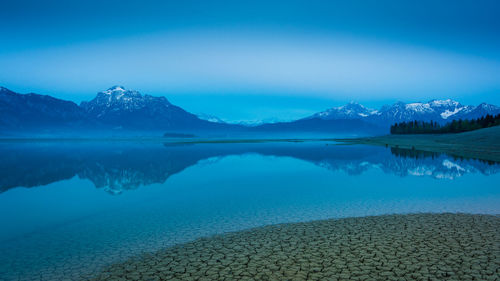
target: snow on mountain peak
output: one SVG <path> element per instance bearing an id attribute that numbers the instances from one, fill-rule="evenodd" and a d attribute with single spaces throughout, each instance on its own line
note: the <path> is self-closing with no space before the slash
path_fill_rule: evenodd
<path id="1" fill-rule="evenodd" d="M 110 88 L 103 92 L 103 93 L 110 94 L 114 92 L 124 92 L 128 91 L 122 86 L 117 85 L 110 87 Z"/>
<path id="2" fill-rule="evenodd" d="M 337 107 L 338 109 L 351 110 L 362 110 L 362 111 L 366 110 L 366 107 L 356 102 L 352 101 L 347 104 L 343 106 L 339 107 Z"/>
<path id="3" fill-rule="evenodd" d="M 460 107 L 461 105 L 460 103 L 451 99 L 448 99 L 444 100 L 432 100 L 427 103 L 434 107 Z"/>
<path id="4" fill-rule="evenodd" d="M 103 98 L 108 100 L 109 101 L 114 100 L 118 100 L 129 101 L 135 98 L 142 98 L 142 96 L 138 91 L 132 90 L 126 90 L 125 87 L 116 85 L 110 88 L 105 91 L 98 93 L 105 96 Z"/>
<path id="5" fill-rule="evenodd" d="M 443 119 L 447 119 L 451 116 L 456 114 L 463 110 L 469 108 L 463 106 L 458 102 L 451 99 L 447 99 L 445 100 L 432 100 L 426 103 L 420 103 L 422 102 L 404 104 L 405 111 L 406 110 L 412 111 L 416 113 L 432 113 L 430 114 L 436 113 L 440 115 Z M 399 106 L 403 106 L 400 103 Z"/>
<path id="6" fill-rule="evenodd" d="M 407 110 L 411 110 L 419 112 L 426 112 L 433 111 L 433 110 L 430 105 L 431 104 L 425 103 L 410 103 L 405 105 L 405 109 Z"/>
<path id="7" fill-rule="evenodd" d="M 418 120 L 423 121 L 434 121 L 443 123 L 455 119 L 467 119 L 478 118 L 487 114 L 495 115 L 500 113 L 500 107 L 484 103 L 477 106 L 467 105 L 463 105 L 456 101 L 451 99 L 436 100 L 425 102 L 417 102 L 411 103 L 397 102 L 391 105 L 384 105 L 378 110 L 369 109 L 355 102 L 351 102 L 343 106 L 331 108 L 322 112 L 317 113 L 307 118 L 318 118 L 326 120 L 361 119 L 376 123 L 384 122 L 389 123 Z"/>
<path id="8" fill-rule="evenodd" d="M 334 107 L 318 113 L 312 116 L 313 118 L 315 117 L 323 119 L 341 119 L 362 118 L 367 117 L 371 115 L 376 114 L 378 111 L 366 108 L 366 107 L 356 102 L 352 101 L 344 106 Z"/>
<path id="9" fill-rule="evenodd" d="M 81 103 L 81 105 L 87 112 L 95 112 L 97 117 L 104 116 L 108 111 L 125 112 L 130 112 L 141 109 L 148 108 L 157 110 L 156 109 L 160 107 L 165 108 L 172 106 L 165 97 L 155 97 L 148 95 L 141 95 L 138 91 L 125 89 L 123 86 L 114 86 L 105 91 L 99 92 L 95 98 L 90 101 Z"/>
<path id="10" fill-rule="evenodd" d="M 218 123 L 226 123 L 225 121 L 218 117 L 210 114 L 200 113 L 198 114 L 196 114 L 198 118 L 211 122 Z"/>
<path id="11" fill-rule="evenodd" d="M 462 110 L 463 110 L 463 106 L 462 108 L 455 108 L 455 110 L 451 111 L 450 110 L 446 110 L 439 115 L 444 119 L 446 119 L 450 117 L 451 116 L 456 114 Z"/>

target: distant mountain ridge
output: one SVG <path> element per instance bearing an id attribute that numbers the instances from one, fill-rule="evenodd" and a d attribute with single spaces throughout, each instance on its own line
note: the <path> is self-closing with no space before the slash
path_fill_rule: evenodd
<path id="1" fill-rule="evenodd" d="M 87 118 L 83 109 L 79 107 L 76 103 L 59 99 L 46 95 L 41 95 L 32 93 L 24 94 L 19 94 L 0 86 L 0 128 L 14 128 L 17 130 L 24 130 L 40 128 L 49 129 L 57 127 L 62 128 L 69 128 L 86 123 L 93 124 Z"/>
<path id="2" fill-rule="evenodd" d="M 174 129 L 180 130 L 186 128 L 198 129 L 204 127 L 217 126 L 212 122 L 202 120 L 195 115 L 188 112 L 177 106 L 173 105 L 164 97 L 154 97 L 150 95 L 143 95 L 134 90 L 127 90 L 121 86 L 114 86 L 105 91 L 99 92 L 95 98 L 88 102 L 82 102 L 80 106 L 89 116 L 103 124 L 117 128 L 149 130 L 155 130 L 159 129 L 163 130 Z"/>
<path id="3" fill-rule="evenodd" d="M 477 106 L 467 105 L 463 105 L 456 101 L 449 99 L 444 100 L 434 100 L 424 103 L 419 102 L 415 103 L 408 103 L 398 102 L 392 105 L 386 105 L 377 110 L 367 108 L 360 104 L 352 102 L 344 106 L 331 108 L 325 111 L 315 114 L 305 119 L 310 119 L 319 118 L 325 120 L 354 120 L 352 119 L 362 120 L 382 126 L 386 126 L 398 122 L 403 122 L 416 120 L 421 121 L 435 121 L 441 123 L 445 123 L 457 119 L 471 119 L 480 117 L 489 114 L 494 115 L 500 113 L 500 107 L 494 105 L 483 103 Z"/>
<path id="4" fill-rule="evenodd" d="M 73 102 L 55 98 L 45 95 L 16 93 L 5 88 L 0 88 L 0 128 L 6 131 L 14 131 L 33 130 L 39 132 L 53 132 L 69 130 L 74 130 L 86 132 L 105 131 L 119 132 L 127 130 L 138 131 L 180 131 L 234 129 L 235 125 L 227 124 L 220 124 L 203 120 L 179 107 L 172 104 L 164 97 L 155 97 L 148 95 L 142 95 L 138 91 L 128 90 L 121 86 L 113 86 L 107 90 L 98 93 L 94 99 L 83 102 L 79 105 Z"/>
<path id="5" fill-rule="evenodd" d="M 239 133 L 249 134 L 262 133 L 271 133 L 296 134 L 300 132 L 320 133 L 387 134 L 389 126 L 396 122 L 418 120 L 445 123 L 453 119 L 467 119 L 476 118 L 489 114 L 500 114 L 500 107 L 484 103 L 477 106 L 463 105 L 450 99 L 444 100 L 433 100 L 426 103 L 398 103 L 384 106 L 378 110 L 369 109 L 360 104 L 352 102 L 344 106 L 331 108 L 308 117 L 293 121 L 256 124 L 252 125 L 227 123 L 213 116 L 198 116 L 170 103 L 165 97 L 157 97 L 142 94 L 134 90 L 128 90 L 121 86 L 115 86 L 98 93 L 94 99 L 77 104 L 71 101 L 66 101 L 49 96 L 31 93 L 27 94 L 19 94 L 0 86 L 0 135 L 24 133 L 36 133 L 73 132 L 77 135 L 85 135 L 90 132 L 103 132 L 114 134 L 130 131 L 155 132 L 185 132 L 209 132 L 218 134 Z"/>

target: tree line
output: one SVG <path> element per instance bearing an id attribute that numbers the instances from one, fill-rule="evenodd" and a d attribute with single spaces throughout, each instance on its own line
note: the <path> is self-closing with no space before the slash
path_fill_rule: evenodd
<path id="1" fill-rule="evenodd" d="M 470 131 L 500 125 L 500 114 L 494 116 L 489 114 L 477 119 L 464 120 L 460 119 L 441 125 L 437 122 L 433 121 L 428 122 L 420 121 L 413 121 L 397 123 L 391 126 L 390 131 L 391 134 L 435 134 L 458 133 Z"/>

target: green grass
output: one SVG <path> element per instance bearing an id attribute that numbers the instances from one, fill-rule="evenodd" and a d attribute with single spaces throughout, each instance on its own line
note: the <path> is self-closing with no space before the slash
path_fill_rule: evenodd
<path id="1" fill-rule="evenodd" d="M 426 151 L 446 153 L 456 156 L 468 158 L 473 158 L 500 162 L 500 126 L 488 128 L 462 133 L 456 134 L 422 135 L 389 135 L 385 136 L 350 139 L 336 139 L 341 142 L 352 144 L 365 144 L 421 150 Z"/>

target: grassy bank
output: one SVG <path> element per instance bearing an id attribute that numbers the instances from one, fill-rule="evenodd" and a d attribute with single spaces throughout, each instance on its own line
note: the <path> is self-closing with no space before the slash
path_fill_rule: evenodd
<path id="1" fill-rule="evenodd" d="M 500 162 L 500 126 L 494 127 L 456 134 L 424 135 L 389 135 L 385 136 L 350 139 L 339 139 L 338 141 L 346 143 L 378 145 L 435 152 L 447 153 L 455 156 Z"/>
<path id="2" fill-rule="evenodd" d="M 317 280 L 496 280 L 500 273 L 500 216 L 455 214 L 415 214 L 411 215 L 391 215 L 357 218 L 337 219 L 300 223 L 269 226 L 202 239 L 145 255 L 105 268 L 95 280 Z"/>

